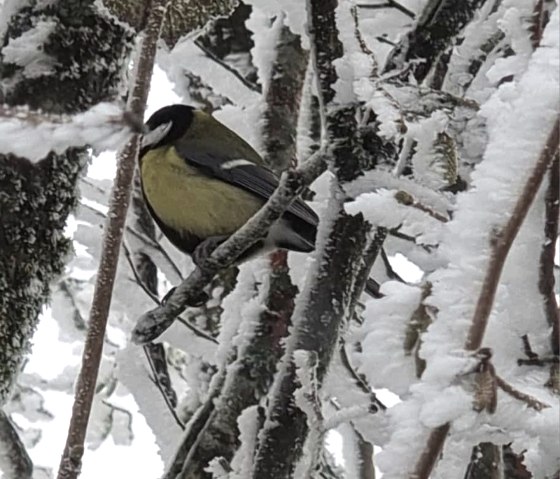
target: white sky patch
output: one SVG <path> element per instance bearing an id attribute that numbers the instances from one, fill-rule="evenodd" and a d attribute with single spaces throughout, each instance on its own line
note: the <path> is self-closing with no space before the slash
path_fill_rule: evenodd
<path id="1" fill-rule="evenodd" d="M 392 266 L 397 274 L 408 283 L 418 283 L 422 278 L 424 273 L 420 268 L 408 259 L 403 255 L 399 253 L 389 258 Z"/>

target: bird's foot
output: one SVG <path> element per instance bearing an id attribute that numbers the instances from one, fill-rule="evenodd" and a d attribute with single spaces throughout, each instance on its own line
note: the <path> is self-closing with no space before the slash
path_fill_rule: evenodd
<path id="1" fill-rule="evenodd" d="M 200 307 L 204 305 L 210 298 L 208 294 L 204 291 L 200 291 L 197 295 L 189 299 L 188 306 L 191 307 Z M 164 296 L 161 301 L 163 307 L 167 302 L 176 289 L 176 287 L 172 287 Z"/>
<path id="2" fill-rule="evenodd" d="M 193 262 L 200 268 L 202 268 L 204 262 L 220 244 L 224 242 L 229 236 L 214 236 L 206 239 L 197 246 L 194 251 L 192 255 Z"/>

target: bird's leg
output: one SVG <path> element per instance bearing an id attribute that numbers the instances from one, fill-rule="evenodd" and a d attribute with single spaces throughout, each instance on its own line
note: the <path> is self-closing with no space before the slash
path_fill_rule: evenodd
<path id="1" fill-rule="evenodd" d="M 200 291 L 198 294 L 190 298 L 190 300 L 187 305 L 190 307 L 200 307 L 206 303 L 210 298 L 205 291 Z M 161 301 L 161 305 L 164 306 L 177 288 L 173 287 L 164 296 Z"/>
<path id="2" fill-rule="evenodd" d="M 225 241 L 229 236 L 225 235 L 220 236 L 215 236 L 207 238 L 196 247 L 192 255 L 193 262 L 200 268 L 202 268 L 205 261 L 219 245 Z"/>

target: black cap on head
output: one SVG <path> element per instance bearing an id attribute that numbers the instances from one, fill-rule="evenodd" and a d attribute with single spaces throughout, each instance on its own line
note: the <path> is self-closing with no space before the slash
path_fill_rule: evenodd
<path id="1" fill-rule="evenodd" d="M 156 130 L 159 127 L 169 123 L 170 127 L 163 137 L 154 142 L 149 144 L 149 148 L 154 148 L 161 145 L 170 143 L 181 137 L 188 129 L 192 123 L 194 116 L 194 108 L 190 106 L 181 104 L 174 104 L 162 108 L 152 114 L 146 123 L 146 126 L 149 132 Z M 148 132 L 145 136 L 149 136 Z"/>

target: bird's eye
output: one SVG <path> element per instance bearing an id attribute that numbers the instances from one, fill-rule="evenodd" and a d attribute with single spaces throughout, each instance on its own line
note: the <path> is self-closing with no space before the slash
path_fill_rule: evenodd
<path id="1" fill-rule="evenodd" d="M 172 126 L 172 122 L 168 122 L 162 124 L 151 130 L 143 134 L 141 142 L 141 148 L 145 148 L 150 146 L 155 145 L 165 138 Z"/>

